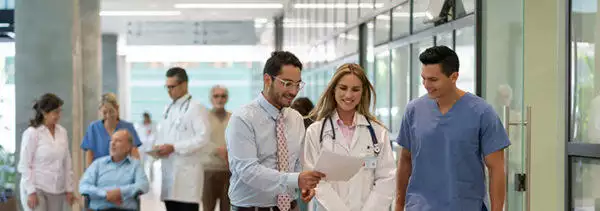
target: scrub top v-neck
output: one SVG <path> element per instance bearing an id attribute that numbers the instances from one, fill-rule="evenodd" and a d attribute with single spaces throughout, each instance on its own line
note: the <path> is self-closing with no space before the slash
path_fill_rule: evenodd
<path id="1" fill-rule="evenodd" d="M 84 150 L 91 150 L 94 155 L 94 160 L 101 157 L 109 155 L 110 142 L 112 134 L 110 135 L 104 126 L 103 120 L 98 120 L 91 123 L 87 130 L 82 142 L 81 147 Z M 142 144 L 136 131 L 133 124 L 129 122 L 123 120 L 119 120 L 115 129 L 112 133 L 125 128 L 133 136 L 134 144 L 137 148 Z"/>
<path id="2" fill-rule="evenodd" d="M 484 157 L 510 145 L 503 126 L 493 108 L 482 99 L 470 93 L 465 93 L 445 114 L 441 113 L 435 100 L 425 96 L 418 98 L 407 105 L 397 142 L 404 148 L 410 151 L 412 159 L 412 170 L 406 197 L 406 211 L 448 210 L 453 211 L 479 211 L 484 208 L 485 188 Z"/>

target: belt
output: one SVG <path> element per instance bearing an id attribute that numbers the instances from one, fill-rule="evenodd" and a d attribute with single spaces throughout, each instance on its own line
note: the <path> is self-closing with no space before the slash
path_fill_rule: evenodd
<path id="1" fill-rule="evenodd" d="M 280 210 L 277 206 L 267 207 L 240 207 L 233 205 L 232 206 L 232 211 L 280 211 Z M 297 205 L 296 201 L 292 201 L 291 204 L 291 209 L 294 209 Z"/>

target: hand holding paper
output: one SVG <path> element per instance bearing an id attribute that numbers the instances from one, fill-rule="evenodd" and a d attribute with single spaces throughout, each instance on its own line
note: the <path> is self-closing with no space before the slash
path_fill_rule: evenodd
<path id="1" fill-rule="evenodd" d="M 156 146 L 155 146 L 150 150 L 145 152 L 147 153 L 147 154 L 151 156 L 155 159 L 159 159 L 160 158 L 159 151 L 160 153 L 160 149 Z"/>
<path id="2" fill-rule="evenodd" d="M 329 151 L 323 150 L 315 166 L 315 170 L 324 173 L 327 181 L 347 181 L 353 177 L 360 170 L 363 165 L 362 159 L 355 157 L 342 155 L 334 153 Z"/>

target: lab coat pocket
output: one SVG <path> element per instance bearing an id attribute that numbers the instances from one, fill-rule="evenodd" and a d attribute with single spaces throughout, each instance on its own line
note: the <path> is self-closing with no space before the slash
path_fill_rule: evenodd
<path id="1" fill-rule="evenodd" d="M 375 184 L 374 177 L 374 169 L 371 169 L 364 167 L 359 172 L 362 178 L 361 183 L 362 189 L 361 194 L 362 192 L 361 201 L 365 202 L 369 194 L 372 190 Z"/>

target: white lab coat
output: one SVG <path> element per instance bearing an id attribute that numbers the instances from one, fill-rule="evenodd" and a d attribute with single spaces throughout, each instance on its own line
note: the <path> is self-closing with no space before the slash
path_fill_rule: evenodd
<path id="1" fill-rule="evenodd" d="M 317 203 L 317 210 L 340 211 L 338 210 L 351 211 L 384 211 L 389 209 L 395 195 L 395 183 L 396 165 L 393 156 L 387 130 L 379 124 L 371 121 L 381 150 L 379 154 L 376 158 L 377 161 L 375 169 L 370 169 L 363 167 L 356 175 L 346 182 L 329 182 L 325 179 L 320 181 L 316 189 L 316 194 L 311 203 Z M 322 149 L 343 155 L 365 158 L 374 156 L 371 137 L 368 127 L 368 123 L 364 116 L 358 113 L 355 114 L 355 119 L 356 127 L 350 147 L 350 149 L 346 143 L 342 143 L 342 133 L 337 123 L 338 117 L 337 113 L 332 114 L 333 126 L 335 130 L 336 140 L 332 138 L 333 133 L 330 122 L 327 119 L 323 134 L 323 141 L 319 144 L 319 138 L 323 122 L 323 120 L 311 124 L 307 130 L 305 138 L 303 163 L 305 170 L 313 170 Z"/>
<path id="2" fill-rule="evenodd" d="M 205 107 L 192 99 L 188 100 L 190 106 L 186 106 L 189 95 L 186 95 L 177 100 L 170 108 L 165 110 L 159 133 L 157 144 L 172 144 L 175 150 L 169 157 L 163 158 L 161 163 L 162 169 L 162 175 L 161 200 L 169 200 L 190 203 L 201 203 L 203 185 L 204 173 L 201 162 L 199 162 L 202 157 L 201 149 L 208 143 L 208 130 L 207 111 Z"/>

